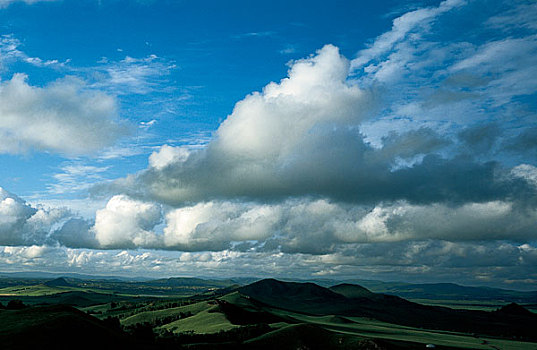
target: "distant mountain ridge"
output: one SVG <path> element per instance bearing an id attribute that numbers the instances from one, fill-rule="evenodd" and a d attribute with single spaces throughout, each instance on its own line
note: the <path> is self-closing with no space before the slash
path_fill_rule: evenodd
<path id="1" fill-rule="evenodd" d="M 72 286 L 65 278 L 61 277 L 43 283 L 43 285 L 50 287 L 68 287 Z"/>
<path id="2" fill-rule="evenodd" d="M 329 289 L 348 298 L 352 298 L 369 297 L 375 294 L 363 286 L 346 283 L 342 283 L 344 284 L 340 284 L 330 287 Z"/>
<path id="3" fill-rule="evenodd" d="M 399 282 L 387 282 L 371 280 L 345 280 L 314 279 L 310 280 L 300 280 L 301 283 L 311 282 L 324 287 L 333 287 L 337 285 L 359 285 L 371 292 L 389 294 L 409 299 L 456 300 L 501 300 L 532 304 L 537 303 L 537 291 L 521 291 L 497 288 L 464 286 L 452 283 L 430 283 L 418 284 Z M 0 278 L 41 279 L 46 280 L 58 278 L 85 280 L 96 280 L 141 283 L 147 283 L 155 285 L 165 285 L 179 287 L 185 284 L 211 286 L 216 288 L 229 287 L 235 284 L 246 285 L 261 280 L 260 278 L 250 277 L 242 277 L 223 279 L 183 277 L 177 277 L 153 279 L 146 277 L 127 277 L 91 275 L 72 273 L 52 273 L 35 271 L 37 272 L 0 272 Z"/>
<path id="4" fill-rule="evenodd" d="M 485 287 L 464 286 L 452 283 L 433 283 L 417 284 L 398 282 L 387 282 L 367 280 L 353 280 L 348 282 L 361 285 L 375 292 L 396 295 L 404 298 L 419 299 L 454 300 L 506 300 L 515 301 L 521 303 L 537 303 L 537 290 L 533 291 L 521 291 L 497 288 Z"/>
<path id="5" fill-rule="evenodd" d="M 143 283 L 145 284 L 163 286 L 171 286 L 175 287 L 186 286 L 201 286 L 205 287 L 210 286 L 217 288 L 223 288 L 231 286 L 237 284 L 236 282 L 230 279 L 228 280 L 217 280 L 196 278 L 186 277 L 173 277 L 175 278 L 170 278 L 151 280 Z"/>

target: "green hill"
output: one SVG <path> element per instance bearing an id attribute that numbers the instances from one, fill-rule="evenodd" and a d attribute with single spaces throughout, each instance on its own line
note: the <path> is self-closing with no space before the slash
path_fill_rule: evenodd
<path id="1" fill-rule="evenodd" d="M 285 309 L 314 314 L 331 314 L 338 313 L 346 309 L 347 298 L 326 288 L 317 285 L 313 283 L 284 282 L 273 279 L 265 279 L 237 289 L 241 293 L 257 300 L 263 303 Z"/>
<path id="2" fill-rule="evenodd" d="M 385 350 L 414 349 L 421 348 L 422 344 L 403 342 L 398 342 L 397 345 L 384 340 L 376 339 L 364 339 L 339 333 L 335 333 L 314 325 L 306 324 L 298 324 L 281 328 L 245 342 L 245 349 L 258 349 L 262 350 L 266 349 L 291 350 L 301 349 L 320 350 L 330 349 L 339 350 Z"/>
<path id="3" fill-rule="evenodd" d="M 133 325 L 139 323 L 153 323 L 157 320 L 179 315 L 184 314 L 195 315 L 212 307 L 209 303 L 204 301 L 184 306 L 179 307 L 162 309 L 163 310 L 146 311 L 140 312 L 134 315 L 124 318 L 121 322 L 122 325 L 127 326 Z"/>
<path id="4" fill-rule="evenodd" d="M 61 277 L 43 283 L 43 285 L 50 287 L 70 287 L 72 286 L 65 278 Z"/>
<path id="5" fill-rule="evenodd" d="M 359 285 L 351 284 L 338 284 L 340 285 L 333 286 L 328 289 L 332 291 L 342 295 L 348 298 L 354 298 L 369 297 L 375 294 L 365 288 Z"/>
<path id="6" fill-rule="evenodd" d="M 68 306 L 56 305 L 52 306 L 30 307 L 20 310 L 0 310 L 0 343 L 4 349 L 41 349 L 53 344 L 55 349 L 68 349 L 72 348 L 83 349 L 122 347 L 126 345 L 132 345 L 127 337 L 118 330 L 114 329 L 105 323 L 78 310 Z"/>
<path id="7" fill-rule="evenodd" d="M 163 329 L 176 333 L 189 332 L 200 334 L 215 333 L 229 330 L 238 326 L 233 324 L 227 319 L 223 313 L 219 312 L 217 305 L 202 311 L 188 318 L 178 320 L 162 326 Z"/>

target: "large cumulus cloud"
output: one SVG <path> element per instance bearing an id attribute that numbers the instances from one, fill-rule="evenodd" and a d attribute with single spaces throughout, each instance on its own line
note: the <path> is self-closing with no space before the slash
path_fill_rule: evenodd
<path id="1" fill-rule="evenodd" d="M 453 141 L 449 138 L 428 127 L 389 133 L 383 137 L 381 147 L 374 147 L 360 131 L 361 123 L 374 115 L 376 109 L 375 94 L 372 90 L 362 90 L 348 78 L 349 63 L 334 46 L 327 45 L 314 56 L 294 62 L 289 71 L 289 76 L 278 83 L 270 83 L 259 93 L 255 92 L 236 104 L 232 114 L 221 125 L 206 149 L 189 152 L 183 148 L 164 147 L 150 157 L 150 168 L 140 173 L 97 188 L 96 192 L 120 191 L 136 197 L 178 206 L 194 202 L 218 199 L 245 198 L 252 200 L 268 200 L 304 196 L 313 196 L 359 203 L 373 204 L 382 201 L 404 200 L 415 203 L 453 202 L 457 203 L 502 200 L 525 189 L 526 183 L 504 176 L 510 172 L 495 161 L 480 162 L 459 151 L 447 156 L 443 152 Z"/>
<path id="2" fill-rule="evenodd" d="M 434 18 L 461 4 L 457 2 L 444 2 L 437 11 L 424 11 L 425 17 L 416 16 L 416 22 L 406 29 L 394 25 L 393 41 L 380 36 L 371 48 L 360 53 L 365 63 L 349 62 L 335 46 L 327 45 L 310 57 L 292 62 L 287 77 L 245 97 L 215 132 L 213 140 L 203 149 L 165 146 L 151 155 L 149 168 L 139 173 L 95 188 L 96 194 L 122 193 L 137 201 L 164 204 L 164 224 L 162 232 L 152 232 L 151 244 L 138 243 L 130 236 L 124 236 L 126 245 L 192 251 L 234 249 L 240 251 L 279 251 L 287 253 L 325 254 L 334 252 L 346 245 L 358 244 L 439 240 L 455 242 L 467 241 L 497 241 L 532 242 L 536 237 L 535 167 L 528 164 L 512 166 L 502 161 L 501 152 L 503 132 L 498 122 L 477 124 L 441 125 L 417 120 L 415 125 L 398 130 L 390 127 L 374 142 L 364 129 L 368 122 L 382 125 L 387 116 L 382 95 L 390 86 L 374 87 L 365 83 L 382 82 L 371 73 L 358 78 L 353 76 L 359 66 L 371 61 L 382 62 L 385 53 L 404 40 L 416 40 L 408 33 L 429 23 Z"/>

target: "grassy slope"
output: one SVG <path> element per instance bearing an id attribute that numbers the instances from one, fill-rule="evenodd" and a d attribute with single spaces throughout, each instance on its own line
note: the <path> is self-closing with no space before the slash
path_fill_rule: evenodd
<path id="1" fill-rule="evenodd" d="M 72 291 L 90 291 L 82 288 L 72 287 L 54 287 L 48 286 L 41 284 L 36 285 L 24 286 L 18 286 L 8 287 L 0 289 L 0 296 L 43 296 L 50 295 Z"/>
<path id="2" fill-rule="evenodd" d="M 121 320 L 121 324 L 125 326 L 129 326 L 137 323 L 152 322 L 165 317 L 178 315 L 181 313 L 188 313 L 197 314 L 203 311 L 207 310 L 212 307 L 206 302 L 199 302 L 194 304 L 178 307 L 152 311 L 144 311 L 128 317 Z"/>
<path id="3" fill-rule="evenodd" d="M 245 343 L 255 349 L 278 349 L 283 350 L 290 349 L 360 349 L 360 341 L 356 339 L 352 339 L 346 336 L 333 333 L 312 325 L 302 324 L 290 325 L 268 333 L 248 341 Z"/>
<path id="4" fill-rule="evenodd" d="M 221 297 L 218 299 L 226 301 L 234 305 L 242 307 L 247 309 L 252 308 L 256 308 L 255 304 L 249 299 L 238 292 L 232 292 Z"/>
<path id="5" fill-rule="evenodd" d="M 208 333 L 215 333 L 221 331 L 226 331 L 239 326 L 234 325 L 229 322 L 223 313 L 215 312 L 217 309 L 216 305 L 210 308 L 202 311 L 193 316 L 172 322 L 161 327 L 162 328 L 175 333 L 186 332 L 192 331 L 199 334 Z"/>
<path id="6" fill-rule="evenodd" d="M 537 343 L 518 342 L 514 341 L 488 338 L 478 338 L 465 334 L 451 332 L 433 331 L 416 328 L 397 325 L 364 318 L 355 317 L 321 316 L 312 316 L 280 310 L 273 310 L 273 312 L 290 317 L 302 322 L 314 324 L 335 332 L 363 337 L 409 342 L 426 344 L 431 343 L 448 347 L 459 347 L 469 349 L 486 349 L 490 350 L 491 346 L 495 346 L 499 349 L 520 350 L 533 350 L 537 349 Z M 488 344 L 483 344 L 485 340 Z"/>

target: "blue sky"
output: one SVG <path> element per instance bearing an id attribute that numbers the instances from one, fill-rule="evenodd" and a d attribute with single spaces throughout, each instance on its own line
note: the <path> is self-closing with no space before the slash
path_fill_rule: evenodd
<path id="1" fill-rule="evenodd" d="M 407 3 L 384 1 L 372 3 L 299 1 L 260 3 L 248 1 L 227 2 L 84 0 L 0 1 L 0 238 L 1 270 L 36 270 L 100 273 L 104 266 L 111 274 L 157 276 L 183 275 L 401 279 L 411 281 L 444 281 L 535 290 L 537 254 L 537 127 L 536 123 L 537 63 L 537 5 L 531 1 L 430 1 Z"/>

